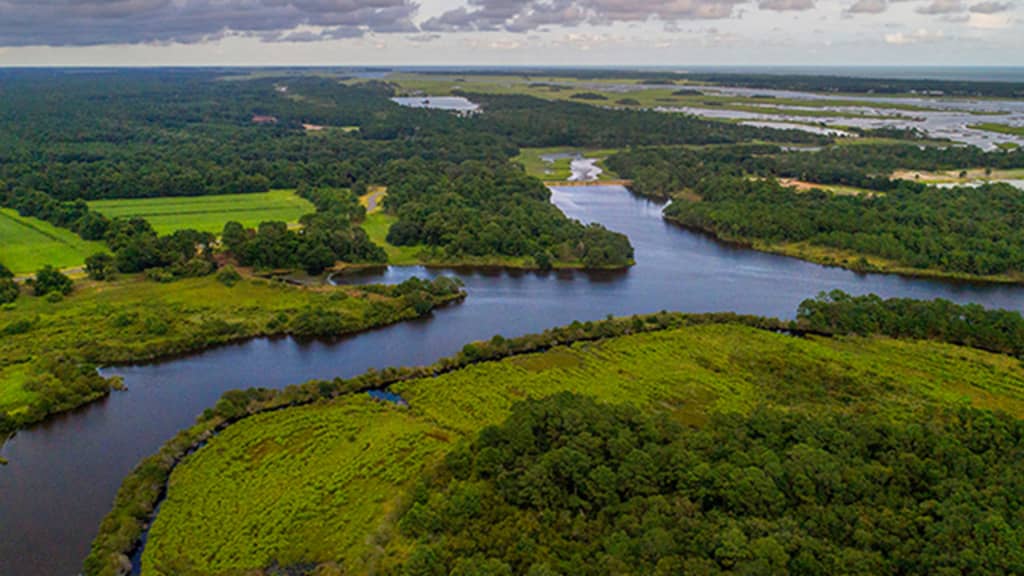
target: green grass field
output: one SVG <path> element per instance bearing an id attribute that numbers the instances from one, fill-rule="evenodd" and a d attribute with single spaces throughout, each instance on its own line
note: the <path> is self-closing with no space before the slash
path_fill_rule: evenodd
<path id="1" fill-rule="evenodd" d="M 0 209 L 0 262 L 16 274 L 31 273 L 48 264 L 60 268 L 74 267 L 82 265 L 86 257 L 98 252 L 108 251 L 105 245 L 99 242 L 86 241 L 68 230 L 56 227 L 44 221 L 30 217 L 26 218 L 9 209 Z"/>
<path id="2" fill-rule="evenodd" d="M 144 576 L 255 573 L 272 564 L 327 563 L 343 567 L 345 573 L 368 573 L 379 554 L 408 551 L 396 533 L 394 519 L 417 472 L 435 464 L 455 443 L 488 425 L 502 421 L 515 401 L 569 391 L 665 413 L 686 424 L 700 426 L 714 413 L 749 413 L 761 405 L 816 414 L 874 412 L 908 423 L 929 407 L 967 403 L 1024 417 L 1024 369 L 1019 360 L 946 344 L 874 338 L 798 338 L 738 325 L 717 323 L 584 343 L 477 365 L 434 378 L 408 381 L 394 388 L 411 406 L 374 405 L 362 394 L 330 402 L 272 412 L 238 422 L 176 468 L 143 558 Z"/>
<path id="3" fill-rule="evenodd" d="M 301 216 L 315 211 L 313 205 L 290 190 L 276 190 L 263 193 L 184 197 L 102 200 L 89 203 L 90 208 L 112 218 L 137 216 L 146 218 L 161 235 L 188 228 L 215 233 L 220 233 L 227 221 L 237 221 L 247 227 L 254 227 L 265 221 L 297 222 Z"/>
<path id="4" fill-rule="evenodd" d="M 420 246 L 396 246 L 388 243 L 386 239 L 388 231 L 397 218 L 381 211 L 375 211 L 367 216 L 362 226 L 373 243 L 383 248 L 387 254 L 389 264 L 396 265 L 415 265 L 421 263 L 417 255 L 424 249 Z"/>
<path id="5" fill-rule="evenodd" d="M 1013 126 L 1005 124 L 995 123 L 981 123 L 969 126 L 969 128 L 992 132 L 1020 136 L 1024 136 L 1024 126 Z"/>

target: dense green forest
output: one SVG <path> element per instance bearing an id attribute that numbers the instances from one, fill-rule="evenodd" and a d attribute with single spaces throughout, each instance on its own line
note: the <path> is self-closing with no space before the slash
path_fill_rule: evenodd
<path id="1" fill-rule="evenodd" d="M 585 226 L 576 221 L 567 221 L 550 201 L 550 191 L 537 179 L 526 175 L 520 167 L 506 163 L 488 165 L 476 162 L 445 166 L 441 170 L 421 160 L 392 163 L 382 180 L 389 186 L 384 208 L 400 218 L 389 230 L 387 241 L 398 246 L 421 244 L 443 248 L 448 258 L 455 259 L 462 255 L 477 256 L 496 254 L 507 256 L 529 256 L 542 268 L 550 268 L 554 263 L 579 261 L 589 268 L 623 267 L 632 262 L 633 249 L 625 235 L 613 233 L 596 224 Z"/>
<path id="2" fill-rule="evenodd" d="M 932 269 L 954 274 L 1014 277 L 1024 269 L 1024 191 L 1008 184 L 988 184 L 976 187 L 966 186 L 944 189 L 908 183 L 879 195 L 840 195 L 818 190 L 803 192 L 783 186 L 772 180 L 756 180 L 735 177 L 704 179 L 691 189 L 700 201 L 676 201 L 665 209 L 666 217 L 685 226 L 709 232 L 724 239 L 769 243 L 807 243 L 881 258 L 903 266 L 910 271 Z M 865 260 L 861 266 L 869 271 L 874 266 Z"/>
<path id="3" fill-rule="evenodd" d="M 1011 417 L 966 409 L 925 414 L 926 425 L 901 423 L 876 414 L 813 415 L 761 408 L 748 415 L 719 415 L 698 430 L 686 428 L 664 414 L 652 415 L 628 406 L 603 404 L 586 397 L 566 393 L 516 404 L 504 424 L 483 428 L 476 438 L 447 455 L 444 466 L 415 490 L 413 503 L 399 521 L 403 534 L 419 542 L 397 573 L 409 575 L 616 574 L 921 574 L 1014 573 L 1024 570 L 1024 523 L 1017 512 L 1024 484 L 1019 463 L 1024 451 L 1024 423 Z"/>

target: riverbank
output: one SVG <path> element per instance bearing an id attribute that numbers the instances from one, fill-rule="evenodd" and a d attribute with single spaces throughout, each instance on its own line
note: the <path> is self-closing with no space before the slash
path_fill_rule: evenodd
<path id="1" fill-rule="evenodd" d="M 689 325 L 737 323 L 771 331 L 788 330 L 792 325 L 776 320 L 730 314 L 689 315 L 664 313 L 642 317 L 611 319 L 598 322 L 579 323 L 546 331 L 540 334 L 511 339 L 495 339 L 466 345 L 461 352 L 430 365 L 414 368 L 394 368 L 369 372 L 351 379 L 336 378 L 332 381 L 313 381 L 279 390 L 258 389 L 227 392 L 215 406 L 204 412 L 195 425 L 180 432 L 162 446 L 158 452 L 142 461 L 122 483 L 111 511 L 103 521 L 84 566 L 86 576 L 124 575 L 131 567 L 129 558 L 165 491 L 171 472 L 183 458 L 228 426 L 256 415 L 316 403 L 320 401 L 377 389 L 383 389 L 401 382 L 434 377 L 479 363 L 499 360 L 513 355 L 533 353 L 579 342 L 598 340 L 614 335 L 656 331 Z"/>
<path id="2" fill-rule="evenodd" d="M 678 219 L 665 215 L 664 219 L 672 224 L 691 231 L 703 234 L 720 242 L 747 249 L 794 258 L 825 266 L 836 267 L 859 273 L 872 273 L 896 275 L 905 277 L 982 284 L 996 284 L 1019 285 L 1024 284 L 1024 274 L 978 275 L 950 272 L 934 268 L 918 269 L 872 255 L 811 244 L 806 242 L 796 243 L 773 243 L 755 239 L 737 238 L 722 235 L 712 228 L 688 225 Z"/>
<path id="3" fill-rule="evenodd" d="M 0 434 L 22 428 L 105 397 L 121 384 L 118 378 L 105 378 L 97 372 L 97 366 L 144 362 L 190 353 L 261 336 L 336 337 L 423 316 L 438 306 L 466 296 L 456 285 L 442 282 L 411 287 L 307 287 L 256 279 L 242 279 L 229 287 L 212 276 L 163 284 L 134 275 L 111 282 L 81 282 L 72 294 L 57 302 L 25 295 L 0 313 L 0 394 Z"/>
<path id="4" fill-rule="evenodd" d="M 1024 414 L 1019 363 L 1011 358 L 941 343 L 870 337 L 824 338 L 779 321 L 730 315 L 663 314 L 575 324 L 538 335 L 508 340 L 498 338 L 466 346 L 460 354 L 429 367 L 383 377 L 378 372 L 347 381 L 309 383 L 277 396 L 261 391 L 227 398 L 205 416 L 221 434 L 170 474 L 171 487 L 143 556 L 149 567 L 188 566 L 181 574 L 257 570 L 278 562 L 280 566 L 337 562 L 359 573 L 375 556 L 369 548 L 387 544 L 394 536 L 394 511 L 404 509 L 405 492 L 421 470 L 427 469 L 462 439 L 503 419 L 514 402 L 569 391 L 581 392 L 603 401 L 657 411 L 692 426 L 702 426 L 716 414 L 751 414 L 758 406 L 777 405 L 801 412 L 876 410 L 898 421 L 912 420 L 929 407 L 958 405 L 966 399 L 979 407 Z M 392 391 L 408 402 L 408 408 L 379 404 L 354 393 L 390 383 Z M 194 443 L 204 443 L 212 437 L 200 422 L 169 445 L 185 458 Z M 118 552 L 96 546 L 85 574 L 115 574 L 91 568 L 124 564 Z M 125 483 L 123 496 L 161 494 L 157 487 L 139 491 L 141 474 Z M 778 377 L 779 359 L 789 359 L 785 377 Z M 130 521 L 116 509 L 107 520 Z M 880 362 L 890 368 L 882 378 L 875 369 Z M 261 534 L 256 538 L 229 538 L 238 533 Z M 154 509 L 155 500 L 136 509 Z M 225 421 L 233 414 L 243 415 L 232 423 Z M 126 528 L 105 522 L 104 529 Z M 292 487 L 282 496 L 280 485 Z"/>

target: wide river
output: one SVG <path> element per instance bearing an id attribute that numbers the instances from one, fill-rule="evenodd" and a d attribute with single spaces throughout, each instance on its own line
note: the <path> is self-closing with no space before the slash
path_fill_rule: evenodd
<path id="1" fill-rule="evenodd" d="M 480 272 L 460 273 L 470 296 L 463 304 L 437 311 L 430 319 L 391 326 L 334 342 L 301 343 L 291 339 L 258 339 L 160 363 L 111 369 L 106 372 L 122 375 L 129 390 L 112 394 L 108 399 L 17 434 L 0 452 L 11 464 L 0 469 L 0 576 L 74 575 L 77 571 L 121 481 L 139 460 L 157 450 L 161 443 L 189 424 L 226 390 L 250 387 L 279 387 L 311 379 L 358 375 L 370 368 L 426 364 L 457 351 L 467 342 L 497 335 L 514 336 L 580 320 L 670 310 L 694 312 L 727 311 L 791 318 L 801 300 L 835 288 L 851 292 L 930 299 L 938 297 L 1018 310 L 1024 309 L 1024 287 L 957 284 L 881 275 L 864 275 L 728 246 L 668 224 L 661 219 L 662 205 L 635 197 L 621 187 L 579 187 L 553 190 L 553 200 L 569 217 L 599 222 L 630 237 L 636 249 L 637 266 L 625 272 L 596 274 Z M 408 267 L 350 281 L 397 281 L 412 275 L 432 276 L 441 272 Z"/>

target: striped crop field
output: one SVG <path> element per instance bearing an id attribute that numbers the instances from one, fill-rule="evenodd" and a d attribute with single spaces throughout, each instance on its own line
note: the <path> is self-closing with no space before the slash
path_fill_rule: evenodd
<path id="1" fill-rule="evenodd" d="M 302 215 L 314 212 L 315 208 L 309 202 L 295 194 L 293 190 L 275 190 L 263 193 L 218 195 L 189 197 L 170 197 L 135 199 L 119 199 L 94 201 L 89 203 L 90 208 L 110 217 L 142 217 L 148 220 L 159 234 L 166 234 L 182 229 L 190 229 L 219 233 L 227 221 L 237 221 L 247 227 L 257 227 L 261 222 L 272 221 L 297 222 Z"/>

